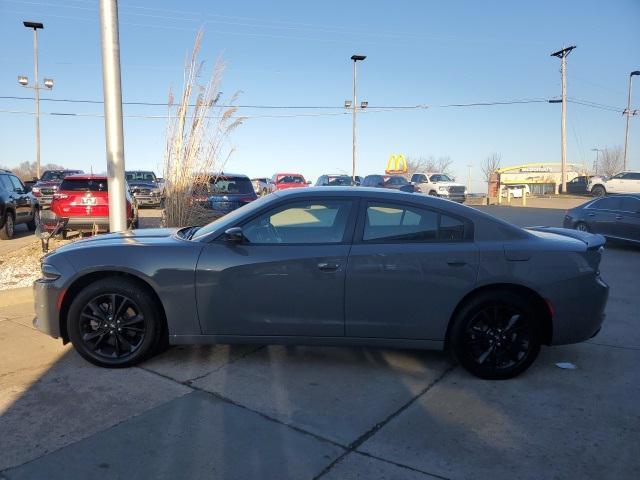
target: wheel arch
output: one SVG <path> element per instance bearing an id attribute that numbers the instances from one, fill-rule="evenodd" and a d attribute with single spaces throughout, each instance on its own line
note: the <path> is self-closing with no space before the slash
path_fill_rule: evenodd
<path id="1" fill-rule="evenodd" d="M 115 277 L 125 278 L 136 283 L 148 293 L 157 304 L 161 315 L 162 329 L 162 335 L 168 339 L 168 324 L 164 306 L 159 296 L 156 291 L 150 283 L 141 277 L 132 273 L 115 270 L 101 270 L 87 273 L 75 278 L 71 284 L 66 288 L 60 308 L 59 319 L 60 334 L 65 344 L 69 342 L 69 337 L 67 329 L 66 320 L 69 309 L 73 301 L 82 290 L 89 285 L 97 281 Z"/>
<path id="2" fill-rule="evenodd" d="M 531 288 L 523 285 L 510 283 L 494 283 L 480 286 L 466 294 L 457 304 L 449 319 L 445 339 L 445 348 L 448 348 L 450 332 L 453 322 L 460 310 L 469 302 L 478 296 L 487 292 L 498 291 L 503 291 L 512 293 L 530 298 L 536 311 L 540 315 L 542 331 L 542 343 L 546 345 L 551 344 L 553 333 L 553 321 L 551 307 L 544 298 Z"/>

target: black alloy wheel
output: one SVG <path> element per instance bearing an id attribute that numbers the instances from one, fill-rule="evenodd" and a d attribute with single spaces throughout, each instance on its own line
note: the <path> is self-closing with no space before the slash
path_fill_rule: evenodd
<path id="1" fill-rule="evenodd" d="M 159 347 L 161 330 L 160 315 L 156 306 L 148 293 L 135 282 L 125 279 L 110 278 L 93 283 L 80 292 L 71 304 L 67 319 L 67 326 L 70 338 L 78 353 L 94 364 L 107 367 L 125 367 L 133 365 L 144 359 Z"/>
<path id="2" fill-rule="evenodd" d="M 528 368 L 538 355 L 540 348 L 540 337 L 538 324 L 535 318 L 535 310 L 528 300 L 509 292 L 483 294 L 463 308 L 452 327 L 450 339 L 454 354 L 463 367 L 478 377 L 488 379 L 505 379 L 514 377 Z"/>

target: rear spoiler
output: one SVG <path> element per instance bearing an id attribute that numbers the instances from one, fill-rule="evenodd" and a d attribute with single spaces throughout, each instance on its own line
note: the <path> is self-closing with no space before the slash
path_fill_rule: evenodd
<path id="1" fill-rule="evenodd" d="M 533 227 L 526 227 L 525 230 L 530 230 L 535 231 L 546 232 L 565 236 L 579 240 L 583 242 L 587 245 L 587 249 L 597 249 L 604 246 L 606 241 L 602 235 L 589 233 L 571 229 L 557 227 L 539 226 Z"/>

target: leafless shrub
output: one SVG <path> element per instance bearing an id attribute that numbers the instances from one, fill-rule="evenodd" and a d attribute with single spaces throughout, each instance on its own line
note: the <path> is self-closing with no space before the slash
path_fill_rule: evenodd
<path id="1" fill-rule="evenodd" d="M 609 177 L 619 173 L 623 168 L 623 149 L 619 146 L 614 147 L 608 147 L 602 150 L 599 156 L 599 166 L 598 170 L 603 175 Z"/>
<path id="2" fill-rule="evenodd" d="M 220 58 L 215 63 L 211 75 L 205 83 L 200 81 L 203 63 L 198 61 L 198 55 L 201 47 L 203 32 L 201 29 L 196 36 L 193 49 L 185 64 L 183 90 L 177 103 L 172 92 L 169 93 L 169 118 L 166 131 L 166 143 L 164 157 L 165 200 L 164 225 L 172 227 L 190 225 L 201 225 L 211 220 L 212 212 L 194 201 L 194 195 L 209 193 L 212 174 L 221 171 L 233 150 L 226 147 L 225 143 L 230 133 L 242 123 L 243 119 L 235 116 L 237 108 L 220 105 L 221 93 L 219 89 L 225 65 Z M 236 100 L 237 94 L 227 102 L 231 104 Z"/>
<path id="3" fill-rule="evenodd" d="M 25 161 L 10 170 L 22 180 L 25 181 L 29 181 L 37 178 L 37 173 L 36 162 Z M 56 164 L 50 163 L 49 164 L 41 165 L 41 173 L 47 170 L 63 170 L 65 167 Z"/>
<path id="4" fill-rule="evenodd" d="M 409 157 L 407 160 L 407 171 L 405 175 L 409 180 L 414 173 L 423 172 L 451 174 L 451 166 L 453 162 L 449 156 L 442 156 L 437 159 L 433 156 L 425 157 L 419 156 L 421 157 Z"/>
<path id="5" fill-rule="evenodd" d="M 487 182 L 488 189 L 491 178 L 492 174 L 496 172 L 500 168 L 501 164 L 502 156 L 498 153 L 495 152 L 490 155 L 486 157 L 481 165 L 481 170 L 483 174 L 483 180 Z"/>

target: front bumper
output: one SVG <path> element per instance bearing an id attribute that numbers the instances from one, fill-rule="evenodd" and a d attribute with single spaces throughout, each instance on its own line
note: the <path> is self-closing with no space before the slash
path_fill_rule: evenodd
<path id="1" fill-rule="evenodd" d="M 33 321 L 33 326 L 40 331 L 55 338 L 59 338 L 61 336 L 58 306 L 63 292 L 55 282 L 47 281 L 40 279 L 35 281 L 33 285 L 34 299 L 35 317 Z"/>
<path id="2" fill-rule="evenodd" d="M 139 206 L 160 206 L 161 204 L 161 197 L 157 196 L 134 195 L 134 197 L 137 202 Z"/>
<path id="3" fill-rule="evenodd" d="M 441 198 L 447 199 L 458 203 L 463 203 L 466 199 L 466 195 L 462 194 L 453 194 L 438 192 L 437 196 Z"/>

